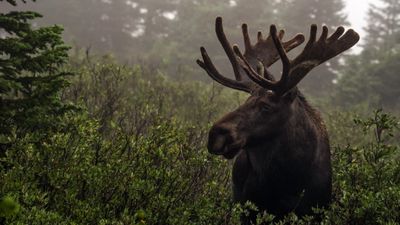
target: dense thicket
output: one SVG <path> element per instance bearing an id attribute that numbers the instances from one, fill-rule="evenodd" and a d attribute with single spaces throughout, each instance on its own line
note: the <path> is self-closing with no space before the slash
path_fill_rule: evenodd
<path id="1" fill-rule="evenodd" d="M 60 37 L 61 27 L 32 28 L 30 24 L 39 14 L 31 12 L 15 13 L 0 14 L 0 28 L 9 32 L 0 38 L 0 116 L 2 129 L 0 133 L 0 223 L 11 224 L 239 224 L 239 216 L 249 208 L 255 208 L 249 203 L 242 207 L 231 202 L 230 162 L 209 154 L 205 148 L 208 129 L 212 122 L 226 112 L 238 106 L 247 96 L 217 85 L 185 80 L 172 80 L 168 74 L 156 65 L 144 62 L 133 65 L 122 65 L 110 56 L 93 56 L 77 51 L 67 58 L 66 49 Z M 373 111 L 363 105 L 341 112 L 326 102 L 319 102 L 331 137 L 334 181 L 334 193 L 331 206 L 325 210 L 315 210 L 323 224 L 397 224 L 400 219 L 400 172 L 399 120 L 381 110 Z M 290 214 L 285 221 L 294 224 L 316 224 L 314 217 L 300 218 Z M 257 222 L 270 222 L 273 217 L 261 212 Z M 384 59 L 392 62 L 393 68 L 397 65 L 392 56 Z M 177 70 L 178 76 L 186 76 L 186 70 Z"/>

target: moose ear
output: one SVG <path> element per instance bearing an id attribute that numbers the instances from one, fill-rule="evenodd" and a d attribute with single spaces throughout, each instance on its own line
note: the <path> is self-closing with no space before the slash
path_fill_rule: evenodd
<path id="1" fill-rule="evenodd" d="M 296 97 L 298 93 L 298 91 L 296 87 L 294 88 L 293 88 L 289 91 L 284 94 L 281 98 L 286 102 L 290 103 L 293 102 Z"/>

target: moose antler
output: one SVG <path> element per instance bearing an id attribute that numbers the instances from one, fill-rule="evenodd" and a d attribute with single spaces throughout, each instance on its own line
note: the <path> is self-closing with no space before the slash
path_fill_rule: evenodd
<path id="1" fill-rule="evenodd" d="M 247 29 L 247 24 L 242 24 L 242 30 L 244 38 L 245 50 L 244 57 L 249 63 L 254 68 L 260 61 L 266 69 L 279 59 L 279 54 L 275 46 L 272 36 L 270 35 L 265 39 L 264 39 L 261 31 L 258 32 L 257 37 L 257 43 L 253 46 L 251 44 Z M 282 43 L 283 47 L 287 52 L 293 49 L 303 43 L 305 39 L 303 34 L 297 34 L 295 37 L 288 41 Z M 278 37 L 281 41 L 284 35 L 284 30 L 280 30 Z"/>
<path id="2" fill-rule="evenodd" d="M 223 29 L 222 20 L 221 16 L 216 18 L 215 28 L 217 36 L 229 59 L 232 65 L 236 80 L 228 78 L 219 73 L 219 72 L 213 64 L 204 47 L 200 48 L 203 60 L 197 60 L 197 62 L 209 75 L 212 78 L 223 85 L 232 88 L 249 92 L 251 92 L 254 87 L 253 82 L 245 76 L 244 63 L 245 61 L 252 68 L 257 68 L 260 61 L 265 69 L 268 67 L 279 59 L 279 54 L 275 47 L 275 46 L 272 36 L 270 35 L 264 40 L 261 32 L 258 32 L 258 40 L 256 44 L 252 45 L 249 37 L 246 23 L 242 25 L 242 29 L 246 51 L 242 60 L 235 54 L 231 45 L 227 39 Z M 282 43 L 283 47 L 287 52 L 304 42 L 304 35 L 299 34 L 290 40 Z M 273 79 L 273 76 L 269 74 L 267 70 L 264 70 L 264 76 L 269 79 Z M 284 35 L 284 31 L 281 29 L 278 39 L 281 41 Z"/>
<path id="3" fill-rule="evenodd" d="M 345 30 L 343 27 L 339 27 L 328 39 L 328 28 L 324 25 L 320 38 L 316 41 L 317 26 L 312 24 L 310 31 L 310 36 L 309 40 L 301 54 L 297 56 L 294 60 L 289 60 L 286 54 L 284 47 L 279 38 L 275 25 L 271 25 L 270 30 L 270 35 L 272 38 L 283 64 L 283 70 L 281 79 L 278 81 L 264 78 L 254 70 L 244 55 L 243 56 L 237 46 L 233 47 L 234 52 L 242 59 L 245 64 L 243 68 L 250 79 L 264 88 L 272 90 L 279 95 L 282 95 L 297 85 L 307 74 L 311 70 L 315 67 L 354 46 L 359 40 L 359 35 L 351 29 L 349 30 L 342 36 Z"/>

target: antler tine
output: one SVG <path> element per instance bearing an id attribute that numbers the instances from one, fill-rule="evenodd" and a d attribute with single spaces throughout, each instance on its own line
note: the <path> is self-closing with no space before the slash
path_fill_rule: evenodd
<path id="1" fill-rule="evenodd" d="M 234 73 L 236 80 L 241 81 L 243 78 L 240 73 L 239 70 L 239 65 L 235 55 L 232 49 L 231 45 L 227 39 L 223 29 L 222 19 L 221 17 L 217 17 L 216 19 L 215 28 L 216 33 L 219 40 L 232 65 Z"/>
<path id="2" fill-rule="evenodd" d="M 303 34 L 298 34 L 290 40 L 282 43 L 283 46 L 286 51 L 287 52 L 288 52 L 295 48 L 304 42 L 305 38 Z M 282 40 L 281 33 L 278 35 L 280 40 Z M 281 32 L 283 32 L 282 35 L 283 37 L 284 32 L 282 29 Z"/>
<path id="3" fill-rule="evenodd" d="M 285 32 L 282 30 L 278 33 L 274 24 L 270 28 L 270 34 L 265 40 L 260 32 L 258 32 L 258 42 L 253 46 L 249 38 L 247 25 L 243 24 L 242 29 L 245 46 L 245 51 L 243 55 L 236 45 L 232 47 L 225 35 L 223 28 L 221 17 L 217 17 L 215 25 L 215 31 L 220 42 L 232 65 L 236 80 L 230 79 L 220 74 L 212 62 L 205 49 L 202 46 L 201 51 L 203 61 L 197 59 L 197 63 L 215 80 L 225 86 L 244 91 L 251 92 L 254 87 L 250 80 L 263 87 L 275 91 L 277 95 L 282 95 L 297 85 L 307 74 L 311 70 L 315 67 L 354 46 L 359 40 L 359 35 L 351 29 L 344 33 L 344 28 L 340 27 L 328 38 L 328 28 L 324 26 L 320 37 L 317 41 L 317 25 L 311 25 L 309 40 L 301 53 L 294 60 L 290 60 L 287 56 L 287 52 L 303 43 L 305 39 L 303 34 L 299 34 L 285 42 L 281 42 Z M 277 82 L 267 69 L 271 65 L 281 57 L 283 68 L 281 79 Z M 245 72 L 250 81 L 246 80 L 243 79 L 243 71 Z M 260 61 L 262 65 L 261 70 L 255 71 Z"/>
<path id="4" fill-rule="evenodd" d="M 289 90 L 298 84 L 307 74 L 310 71 L 315 67 L 349 49 L 353 46 L 359 41 L 360 37 L 354 30 L 350 29 L 342 36 L 345 30 L 342 26 L 338 27 L 334 33 L 328 38 L 328 29 L 325 25 L 320 38 L 316 41 L 317 25 L 311 25 L 310 33 L 310 37 L 308 42 L 304 49 L 291 63 L 288 84 L 286 85 L 286 89 Z"/>
<path id="5" fill-rule="evenodd" d="M 244 42 L 245 50 L 247 51 L 251 50 L 252 47 L 250 39 L 248 32 L 248 28 L 247 24 L 243 23 L 245 24 L 242 24 L 242 31 Z"/>
<path id="6" fill-rule="evenodd" d="M 283 30 L 280 31 L 278 37 L 276 26 L 271 24 L 270 29 L 270 36 L 280 57 L 282 61 L 283 67 L 282 78 L 278 81 L 270 80 L 263 77 L 257 72 L 255 71 L 240 51 L 237 45 L 233 46 L 234 53 L 246 64 L 242 67 L 246 73 L 251 80 L 263 87 L 274 91 L 278 94 L 284 93 L 285 88 L 288 78 L 290 70 L 290 61 L 287 56 L 284 48 L 280 40 L 284 34 Z M 296 37 L 289 41 L 290 43 L 286 46 L 289 46 L 295 42 Z M 269 74 L 269 71 L 264 67 L 264 74 Z M 298 35 L 297 38 L 298 39 L 304 36 Z M 259 32 L 259 38 L 261 35 Z"/>
<path id="7" fill-rule="evenodd" d="M 196 61 L 200 67 L 201 67 L 206 71 L 208 75 L 216 81 L 223 85 L 231 88 L 249 92 L 251 91 L 248 85 L 245 84 L 225 77 L 221 75 L 212 62 L 206 51 L 204 47 L 201 47 L 200 50 L 202 55 L 203 61 L 199 60 Z"/>
<path id="8" fill-rule="evenodd" d="M 282 76 L 279 81 L 269 80 L 263 77 L 257 72 L 255 71 L 240 51 L 237 45 L 234 45 L 233 48 L 234 51 L 245 64 L 243 68 L 246 73 L 251 80 L 263 87 L 274 91 L 278 94 L 284 93 L 286 84 L 287 83 L 290 70 L 290 61 L 287 56 L 284 48 L 280 40 L 283 36 L 284 32 L 283 30 L 280 31 L 278 37 L 276 26 L 271 24 L 270 29 L 270 36 L 272 39 L 278 53 L 282 61 L 283 69 Z M 269 74 L 268 70 L 264 67 L 264 73 Z M 292 39 L 291 42 L 295 39 Z"/>
<path id="9" fill-rule="evenodd" d="M 234 44 L 233 49 L 234 50 L 236 55 L 245 63 L 245 66 L 242 67 L 243 69 L 251 80 L 256 83 L 262 87 L 273 90 L 275 89 L 275 84 L 274 82 L 264 78 L 259 73 L 255 71 L 243 55 L 236 44 L 235 46 Z M 268 69 L 264 68 L 264 72 L 265 71 Z"/>
<path id="10" fill-rule="evenodd" d="M 350 29 L 342 36 L 344 32 L 344 27 L 339 27 L 328 39 L 328 29 L 325 25 L 318 41 L 316 36 L 317 32 L 317 26 L 313 24 L 311 26 L 309 39 L 302 53 L 292 61 L 288 59 L 285 49 L 290 49 L 291 43 L 282 43 L 281 38 L 283 34 L 282 30 L 278 35 L 275 24 L 270 26 L 270 34 L 278 54 L 282 61 L 283 69 L 281 79 L 278 81 L 269 80 L 264 78 L 251 67 L 245 56 L 243 56 L 237 46 L 234 46 L 233 51 L 242 59 L 245 64 L 243 68 L 250 79 L 265 88 L 272 90 L 278 95 L 282 95 L 297 85 L 307 74 L 311 70 L 315 67 L 354 46 L 359 41 L 359 35 L 354 31 Z M 293 39 L 288 42 L 295 42 Z M 299 39 L 304 36 L 300 35 Z M 269 73 L 266 69 L 264 72 Z"/>
<path id="11" fill-rule="evenodd" d="M 275 25 L 271 25 L 270 28 L 270 34 L 274 42 L 276 48 L 280 57 L 282 62 L 283 68 L 282 76 L 279 82 L 280 84 L 285 82 L 287 81 L 290 70 L 290 61 L 287 56 L 285 51 L 279 38 L 277 35 L 277 30 Z"/>
<path id="12" fill-rule="evenodd" d="M 203 61 L 197 60 L 198 65 L 204 69 L 208 74 L 213 79 L 221 84 L 231 88 L 240 90 L 248 92 L 251 92 L 252 87 L 249 82 L 242 81 L 242 76 L 239 70 L 239 64 L 235 55 L 228 40 L 227 39 L 223 30 L 222 21 L 222 17 L 217 17 L 215 25 L 215 30 L 218 38 L 232 65 L 236 80 L 231 79 L 224 76 L 217 70 L 212 61 L 208 55 L 206 50 L 203 46 L 200 49 L 202 55 Z"/>
<path id="13" fill-rule="evenodd" d="M 274 41 L 272 40 L 271 33 L 264 39 L 262 34 L 259 30 L 257 37 L 257 43 L 253 46 L 248 47 L 247 44 L 245 44 L 245 49 L 244 56 L 254 68 L 254 60 L 256 59 L 264 64 L 264 67 L 269 67 L 279 59 L 279 55 L 276 49 Z M 282 42 L 282 45 L 286 52 L 290 51 L 304 42 L 304 35 L 298 34 L 286 42 Z M 280 30 L 277 35 L 279 40 L 282 40 L 285 33 L 284 30 Z M 246 39 L 247 33 L 247 28 L 245 25 L 244 28 L 242 27 L 245 39 L 245 43 L 246 43 L 247 43 Z"/>
<path id="14" fill-rule="evenodd" d="M 329 42 L 336 40 L 344 33 L 345 29 L 341 26 L 337 28 L 337 30 L 326 40 Z"/>

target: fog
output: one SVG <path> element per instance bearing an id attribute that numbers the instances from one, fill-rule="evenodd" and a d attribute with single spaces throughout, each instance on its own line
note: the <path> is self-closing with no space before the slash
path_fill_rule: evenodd
<path id="1" fill-rule="evenodd" d="M 251 0 L 225 0 L 216 2 L 211 0 L 119 0 L 68 0 L 62 1 L 40 0 L 35 3 L 29 2 L 13 7 L 2 1 L 1 13 L 13 10 L 32 10 L 40 13 L 45 17 L 35 22 L 36 26 L 59 24 L 65 28 L 64 37 L 65 41 L 76 49 L 87 49 L 92 54 L 111 54 L 124 63 L 143 63 L 151 65 L 174 78 L 193 79 L 211 81 L 196 65 L 195 60 L 200 57 L 199 46 L 205 46 L 218 66 L 224 74 L 232 74 L 230 67 L 214 33 L 214 21 L 217 16 L 223 16 L 226 34 L 232 43 L 237 43 L 243 49 L 240 25 L 247 22 L 254 42 L 258 29 L 266 33 L 270 24 L 277 24 L 279 28 L 286 29 L 286 39 L 297 33 L 304 33 L 307 39 L 310 24 L 317 24 L 320 30 L 323 23 L 328 26 L 331 33 L 339 26 L 355 29 L 361 35 L 361 40 L 357 45 L 347 52 L 347 56 L 337 57 L 312 72 L 301 85 L 304 90 L 314 96 L 329 96 L 335 91 L 340 80 L 349 75 L 346 68 L 355 68 L 359 64 L 371 62 L 380 63 L 386 52 L 390 49 L 396 55 L 399 44 L 400 11 L 398 2 L 391 0 L 346 1 L 338 0 L 329 1 L 313 0 L 277 0 L 273 1 Z M 279 74 L 280 65 L 278 62 L 271 70 Z M 295 57 L 303 46 L 289 55 Z M 356 74 L 364 73 L 361 69 L 357 69 Z M 396 82 L 400 80 L 389 78 Z M 388 74 L 380 71 L 379 74 Z"/>

